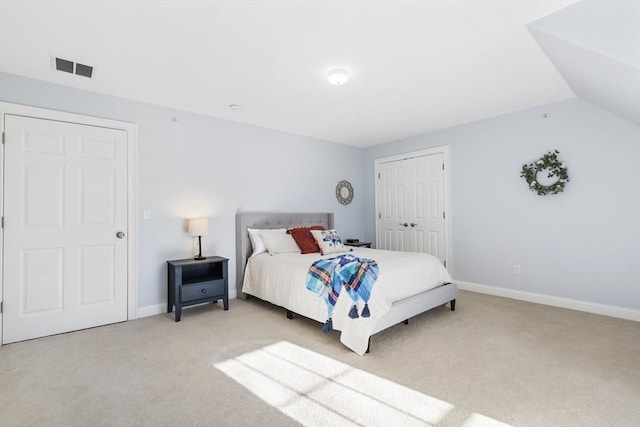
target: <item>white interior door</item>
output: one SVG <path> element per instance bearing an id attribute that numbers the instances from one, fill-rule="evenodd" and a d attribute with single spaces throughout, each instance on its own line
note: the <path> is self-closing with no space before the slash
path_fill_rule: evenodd
<path id="1" fill-rule="evenodd" d="M 410 225 L 413 248 L 417 252 L 428 253 L 440 259 L 444 263 L 446 255 L 444 185 L 444 157 L 442 153 L 437 153 L 412 159 L 413 180 L 412 184 L 413 188 L 412 195 L 416 200 Z"/>
<path id="2" fill-rule="evenodd" d="M 412 195 L 412 170 L 411 159 L 383 163 L 378 170 L 379 175 L 378 186 L 380 206 L 378 220 L 379 239 L 377 246 L 381 249 L 401 251 L 415 251 L 415 244 L 412 244 L 412 237 L 410 231 L 409 224 L 412 220 L 412 210 L 414 209 L 415 199 Z"/>
<path id="3" fill-rule="evenodd" d="M 380 249 L 428 253 L 439 258 L 444 264 L 446 259 L 445 186 L 444 153 L 439 152 L 432 154 L 379 162 L 377 166 L 378 240 L 377 245 Z"/>
<path id="4" fill-rule="evenodd" d="M 4 196 L 3 343 L 7 343 L 127 320 L 127 131 L 121 130 L 13 115 L 5 115 Z"/>

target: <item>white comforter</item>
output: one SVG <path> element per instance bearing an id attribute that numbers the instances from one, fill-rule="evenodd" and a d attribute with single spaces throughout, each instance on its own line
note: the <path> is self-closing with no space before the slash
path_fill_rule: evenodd
<path id="1" fill-rule="evenodd" d="M 368 346 L 368 339 L 374 331 L 379 320 L 390 310 L 393 303 L 432 289 L 452 280 L 438 259 L 428 254 L 400 252 L 361 248 L 354 248 L 351 254 L 377 261 L 379 268 L 379 277 L 372 289 L 372 294 L 368 305 L 372 316 L 365 318 L 350 319 L 347 314 L 352 302 L 346 292 L 341 293 L 335 308 L 333 318 L 333 328 L 342 331 L 341 342 L 358 354 L 364 354 Z M 327 308 L 324 299 L 306 289 L 306 279 L 309 268 L 315 260 L 320 258 L 320 254 L 280 254 L 272 256 L 266 252 L 248 259 L 241 291 L 323 323 L 327 320 Z M 340 254 L 331 254 L 321 258 L 330 258 Z"/>

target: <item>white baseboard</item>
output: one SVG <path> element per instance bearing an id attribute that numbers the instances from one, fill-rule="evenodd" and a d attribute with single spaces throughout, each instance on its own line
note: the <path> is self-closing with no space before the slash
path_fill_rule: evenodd
<path id="1" fill-rule="evenodd" d="M 163 303 L 142 307 L 137 308 L 137 318 L 140 318 L 152 316 L 164 313 L 166 313 L 167 309 L 167 301 L 161 302 Z M 235 290 L 229 290 L 229 299 L 233 299 L 236 298 L 237 294 Z"/>
<path id="2" fill-rule="evenodd" d="M 465 290 L 535 303 L 591 313 L 640 322 L 640 310 L 633 309 L 624 307 L 612 306 L 553 296 L 509 289 L 461 281 L 454 281 L 460 290 Z"/>
<path id="3" fill-rule="evenodd" d="M 165 301 L 164 303 L 153 305 L 142 307 L 137 308 L 137 318 L 142 318 L 164 313 L 167 311 L 167 304 Z"/>

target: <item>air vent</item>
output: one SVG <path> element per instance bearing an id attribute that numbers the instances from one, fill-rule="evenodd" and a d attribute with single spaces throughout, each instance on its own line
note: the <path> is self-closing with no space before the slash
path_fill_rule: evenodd
<path id="1" fill-rule="evenodd" d="M 55 57 L 55 68 L 56 70 L 78 75 L 84 77 L 91 78 L 93 74 L 93 68 L 94 67 L 78 63 L 75 63 L 71 61 L 56 57 Z"/>
<path id="2" fill-rule="evenodd" d="M 56 62 L 56 69 L 60 71 L 68 72 L 69 73 L 73 73 L 74 71 L 74 63 L 60 58 L 55 58 Z"/>
<path id="3" fill-rule="evenodd" d="M 76 63 L 76 67 L 75 74 L 78 75 L 90 78 L 92 77 L 93 67 L 91 66 L 86 65 L 78 63 Z"/>

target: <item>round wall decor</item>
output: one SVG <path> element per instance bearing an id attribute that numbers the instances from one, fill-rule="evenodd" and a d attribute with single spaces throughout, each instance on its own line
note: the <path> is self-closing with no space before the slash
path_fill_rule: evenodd
<path id="1" fill-rule="evenodd" d="M 522 166 L 521 175 L 527 182 L 531 190 L 539 195 L 557 194 L 563 191 L 565 185 L 569 180 L 567 167 L 565 163 L 558 160 L 557 156 L 560 151 L 554 150 L 543 155 L 539 160 Z"/>
<path id="2" fill-rule="evenodd" d="M 354 192 L 352 185 L 347 180 L 342 180 L 337 183 L 336 189 L 336 198 L 342 205 L 346 205 L 350 204 L 353 198 Z"/>

